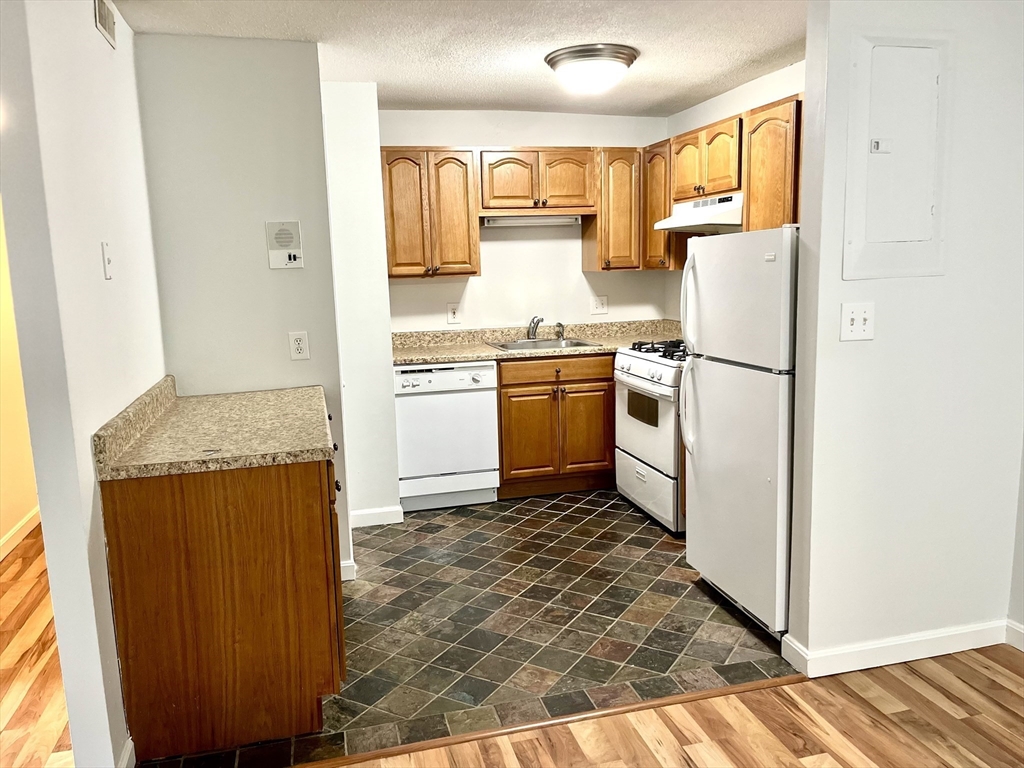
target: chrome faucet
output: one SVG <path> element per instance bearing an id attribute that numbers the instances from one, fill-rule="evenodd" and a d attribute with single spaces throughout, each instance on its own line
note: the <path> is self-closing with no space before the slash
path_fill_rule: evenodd
<path id="1" fill-rule="evenodd" d="M 555 328 L 556 338 L 562 342 L 565 338 L 565 326 L 561 322 L 555 323 Z"/>
<path id="2" fill-rule="evenodd" d="M 539 316 L 534 316 L 530 322 L 527 333 L 527 338 L 532 340 L 537 338 L 537 331 L 540 324 L 545 319 Z"/>

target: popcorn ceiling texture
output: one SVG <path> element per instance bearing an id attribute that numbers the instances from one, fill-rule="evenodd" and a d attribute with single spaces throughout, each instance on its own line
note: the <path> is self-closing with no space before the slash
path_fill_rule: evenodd
<path id="1" fill-rule="evenodd" d="M 334 457 L 323 390 L 320 386 L 276 390 L 199 396 L 177 397 L 173 376 L 167 376 L 96 432 L 93 438 L 93 449 L 98 479 L 102 481 L 326 460 Z"/>
<path id="2" fill-rule="evenodd" d="M 680 322 L 671 320 L 650 320 L 607 323 L 572 324 L 565 325 L 565 337 L 594 342 L 599 346 L 571 348 L 505 351 L 488 345 L 487 341 L 496 342 L 513 341 L 525 337 L 526 329 L 517 327 L 458 331 L 405 332 L 392 334 L 394 359 L 395 364 L 439 363 L 538 357 L 605 354 L 614 353 L 619 347 L 628 346 L 638 340 L 661 340 L 680 337 Z M 556 338 L 554 326 L 541 326 L 538 330 L 538 339 Z"/>
<path id="3" fill-rule="evenodd" d="M 630 3 L 596 0 L 464 0 L 355 0 L 297 3 L 286 0 L 194 0 L 190 3 L 116 0 L 128 25 L 136 32 L 323 42 L 320 52 L 321 79 L 377 83 L 381 109 L 491 109 L 666 117 L 803 58 L 806 20 L 805 0 L 707 2 L 700 0 Z M 622 83 L 606 95 L 583 97 L 566 94 L 543 59 L 546 54 L 560 47 L 591 42 L 619 42 L 635 46 L 642 52 Z"/>

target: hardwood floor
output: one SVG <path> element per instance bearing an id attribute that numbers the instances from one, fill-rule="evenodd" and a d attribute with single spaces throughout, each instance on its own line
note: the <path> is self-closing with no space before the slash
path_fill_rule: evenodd
<path id="1" fill-rule="evenodd" d="M 371 760 L 336 759 L 315 764 L 322 768 L 344 765 L 362 768 L 574 768 L 674 768 L 678 766 L 716 768 L 748 768 L 786 766 L 793 768 L 938 768 L 966 766 L 1018 767 L 1024 764 L 1024 654 L 1005 644 L 983 649 L 762 690 L 750 691 L 515 732 L 401 754 L 392 749 Z"/>
<path id="2" fill-rule="evenodd" d="M 73 766 L 65 698 L 56 643 L 41 531 L 38 525 L 0 564 L 0 766 L 7 768 L 37 767 L 62 768 Z"/>

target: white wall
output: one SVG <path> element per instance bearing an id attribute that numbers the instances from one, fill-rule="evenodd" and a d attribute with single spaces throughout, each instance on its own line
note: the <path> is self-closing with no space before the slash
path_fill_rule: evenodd
<path id="1" fill-rule="evenodd" d="M 805 62 L 801 61 L 777 71 L 763 76 L 673 115 L 667 118 L 667 135 L 673 136 L 690 131 L 802 92 L 805 84 Z M 681 281 L 681 272 L 670 272 L 666 278 L 664 303 L 666 308 L 665 318 L 679 319 Z"/>
<path id="2" fill-rule="evenodd" d="M 936 3 L 821 2 L 810 5 L 805 146 L 797 380 L 797 463 L 794 517 L 793 621 L 783 646 L 786 656 L 816 676 L 1003 641 L 1020 492 L 1021 436 L 1024 431 L 1024 244 L 1020 227 L 1024 101 L 1020 80 L 1024 59 L 1024 7 L 1019 3 L 959 1 Z M 915 37 L 932 36 L 950 40 L 949 100 L 951 146 L 944 185 L 946 275 L 935 277 L 842 281 L 842 261 L 849 102 L 848 53 L 855 32 L 869 27 L 872 34 Z M 876 302 L 876 337 L 872 342 L 839 343 L 840 303 L 863 300 Z"/>
<path id="3" fill-rule="evenodd" d="M 76 765 L 107 766 L 133 759 L 124 719 L 112 619 L 99 496 L 91 453 L 91 433 L 164 375 L 160 322 L 138 111 L 131 30 L 117 17 L 118 49 L 113 51 L 94 27 L 91 1 L 33 2 L 6 0 L 0 4 L 0 95 L 3 105 L 0 175 L 13 291 L 52 600 Z M 114 255 L 114 280 L 103 281 L 99 241 L 110 241 Z"/>
<path id="4" fill-rule="evenodd" d="M 393 331 L 460 329 L 526 325 L 534 314 L 540 314 L 550 322 L 574 323 L 625 320 L 659 319 L 665 316 L 665 275 L 660 273 L 582 273 L 582 247 L 579 226 L 554 229 L 481 229 L 481 276 L 465 278 L 393 279 L 389 282 Z M 461 146 L 644 146 L 666 137 L 665 119 L 657 118 L 491 111 L 404 111 L 384 110 L 379 113 L 382 145 Z M 449 326 L 446 320 L 446 303 L 458 301 L 463 316 L 461 325 Z M 608 296 L 609 314 L 591 316 L 590 311 L 592 296 Z"/>
<path id="5" fill-rule="evenodd" d="M 175 375 L 181 395 L 318 385 L 324 386 L 330 411 L 340 412 L 340 380 L 336 337 L 317 50 L 313 43 L 180 36 L 144 35 L 137 40 L 136 60 L 168 371 Z M 265 230 L 266 221 L 300 220 L 304 268 L 296 271 L 269 270 Z M 290 361 L 288 332 L 307 331 L 311 360 Z"/>
<path id="6" fill-rule="evenodd" d="M 579 224 L 558 228 L 481 229 L 481 276 L 468 278 L 392 279 L 390 285 L 393 331 L 465 329 L 527 325 L 531 317 L 541 314 L 549 324 L 658 319 L 665 317 L 664 294 L 665 274 L 657 272 L 617 273 L 583 273 L 582 268 L 582 242 Z M 445 312 L 448 301 L 458 303 L 463 317 L 460 325 L 448 325 Z M 608 296 L 608 314 L 591 315 L 593 296 Z"/>
<path id="7" fill-rule="evenodd" d="M 1010 597 L 1008 611 L 1008 625 L 1007 640 L 1024 652 L 1024 603 L 1024 461 L 1022 461 L 1020 484 L 1018 492 L 1018 503 L 1013 562 L 1011 577 Z"/>
<path id="8" fill-rule="evenodd" d="M 320 84 L 327 162 L 334 287 L 337 308 L 336 331 L 342 362 L 343 395 L 342 402 L 347 498 L 352 527 L 402 520 L 398 491 L 397 445 L 385 237 L 376 84 L 325 82 Z"/>

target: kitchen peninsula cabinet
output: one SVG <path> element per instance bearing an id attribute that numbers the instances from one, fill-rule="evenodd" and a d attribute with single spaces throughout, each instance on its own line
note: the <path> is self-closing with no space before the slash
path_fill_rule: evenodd
<path id="1" fill-rule="evenodd" d="M 94 441 L 125 714 L 139 760 L 215 750 L 321 730 L 321 696 L 339 691 L 345 668 L 339 537 L 332 447 L 322 389 L 318 387 L 178 398 L 170 376 L 96 433 Z"/>
<path id="2" fill-rule="evenodd" d="M 505 498 L 532 494 L 609 487 L 614 484 L 614 389 L 612 355 L 589 355 L 499 362 L 502 485 L 498 495 Z"/>
<path id="3" fill-rule="evenodd" d="M 478 178 L 473 151 L 440 148 L 382 148 L 382 166 L 389 277 L 424 277 L 479 274 Z"/>
<path id="4" fill-rule="evenodd" d="M 796 222 L 798 214 L 800 99 L 792 98 L 748 112 L 744 120 L 743 227 L 745 231 L 776 228 Z"/>

